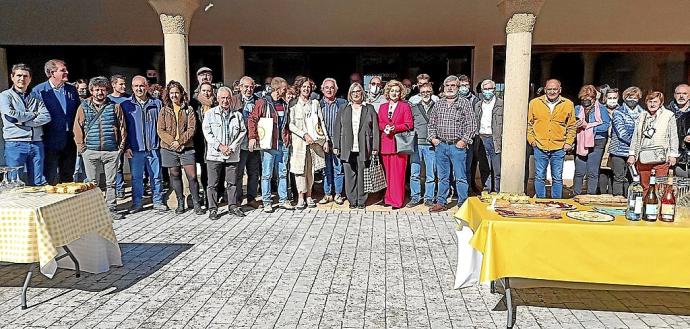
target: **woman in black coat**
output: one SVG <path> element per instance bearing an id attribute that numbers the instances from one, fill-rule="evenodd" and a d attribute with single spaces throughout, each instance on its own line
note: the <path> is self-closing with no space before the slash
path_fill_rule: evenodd
<path id="1" fill-rule="evenodd" d="M 346 195 L 350 204 L 351 209 L 357 208 L 364 209 L 366 203 L 367 195 L 364 190 L 364 170 L 373 156 L 377 156 L 379 150 L 380 138 L 377 114 L 373 106 L 364 102 L 364 93 L 362 85 L 354 82 L 350 87 L 348 93 L 348 104 L 343 105 L 339 110 L 336 119 L 333 140 L 334 153 L 339 156 L 343 163 Z"/>

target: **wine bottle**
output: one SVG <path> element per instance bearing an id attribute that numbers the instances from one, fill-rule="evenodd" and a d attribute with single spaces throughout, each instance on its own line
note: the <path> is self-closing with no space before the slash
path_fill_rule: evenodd
<path id="1" fill-rule="evenodd" d="M 672 171 L 669 171 L 668 179 L 666 188 L 663 196 L 661 200 L 660 220 L 666 222 L 673 222 L 675 215 L 676 201 L 673 184 L 673 175 Z"/>
<path id="2" fill-rule="evenodd" d="M 634 166 L 630 166 L 630 171 L 633 178 L 633 182 L 629 186 L 627 195 L 628 205 L 626 212 L 626 219 L 633 221 L 638 221 L 642 218 L 643 208 L 643 195 L 644 193 L 643 188 L 640 183 L 640 178 Z"/>
<path id="3" fill-rule="evenodd" d="M 657 220 L 658 214 L 658 204 L 659 202 L 656 191 L 656 173 L 655 169 L 651 169 L 651 175 L 649 181 L 649 186 L 646 194 L 644 198 L 644 211 L 643 220 L 652 222 Z"/>

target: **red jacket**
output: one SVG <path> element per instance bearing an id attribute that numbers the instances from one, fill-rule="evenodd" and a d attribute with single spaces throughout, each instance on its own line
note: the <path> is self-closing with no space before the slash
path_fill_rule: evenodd
<path id="1" fill-rule="evenodd" d="M 258 123 L 259 119 L 266 116 L 265 111 L 267 106 L 270 111 L 270 117 L 273 119 L 272 148 L 277 150 L 278 136 L 278 131 L 280 130 L 283 140 L 283 145 L 287 148 L 290 144 L 291 133 L 288 128 L 289 116 L 288 107 L 286 104 L 284 111 L 285 119 L 282 127 L 278 127 L 277 113 L 272 105 L 267 105 L 266 99 L 262 98 L 256 101 L 255 106 L 248 119 L 248 138 L 257 140 L 257 144 L 256 146 L 258 149 Z M 267 97 L 271 97 L 269 94 Z"/>
<path id="2" fill-rule="evenodd" d="M 392 119 L 388 119 L 388 114 L 389 102 L 381 104 L 378 113 L 379 130 L 381 131 L 380 154 L 397 154 L 395 138 L 395 133 L 413 130 L 414 128 L 412 111 L 410 105 L 405 101 L 400 100 L 398 103 L 394 111 Z M 384 132 L 386 125 L 394 125 L 394 130 L 389 134 L 385 134 Z"/>

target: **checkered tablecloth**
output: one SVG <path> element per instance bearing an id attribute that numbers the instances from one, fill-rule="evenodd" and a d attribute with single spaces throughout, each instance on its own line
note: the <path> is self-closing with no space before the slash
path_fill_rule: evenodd
<path id="1" fill-rule="evenodd" d="M 97 189 L 78 194 L 14 193 L 8 193 L 0 194 L 0 262 L 25 263 L 39 262 L 43 273 L 51 277 L 55 269 L 46 273 L 43 269 L 50 263 L 54 264 L 54 259 L 59 253 L 58 248 L 69 244 L 91 233 L 95 233 L 117 247 L 117 239 L 112 226 L 112 221 L 101 192 Z"/>

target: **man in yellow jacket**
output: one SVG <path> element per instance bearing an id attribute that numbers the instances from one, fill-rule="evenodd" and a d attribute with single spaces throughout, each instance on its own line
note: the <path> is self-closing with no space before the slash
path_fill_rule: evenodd
<path id="1" fill-rule="evenodd" d="M 545 184 L 547 165 L 551 166 L 552 185 L 551 197 L 555 199 L 561 198 L 563 185 L 562 178 L 564 158 L 566 153 L 572 149 L 576 134 L 576 125 L 577 119 L 575 115 L 573 102 L 561 96 L 561 82 L 552 78 L 545 83 L 545 95 L 541 96 L 530 101 L 528 112 L 527 141 L 534 148 L 535 166 L 535 189 L 537 198 L 546 198 L 546 192 Z"/>

